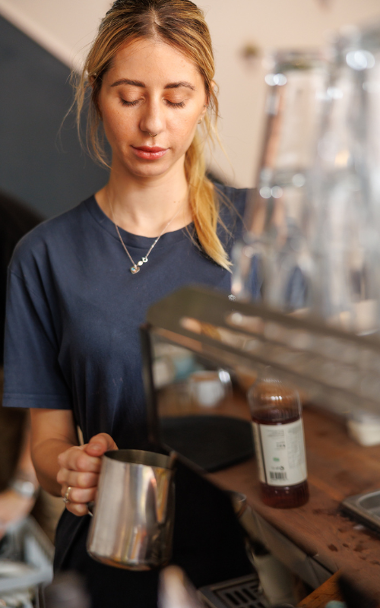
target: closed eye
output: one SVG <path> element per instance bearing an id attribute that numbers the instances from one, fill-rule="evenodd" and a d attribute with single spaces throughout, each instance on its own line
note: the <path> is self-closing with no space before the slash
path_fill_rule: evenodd
<path id="1" fill-rule="evenodd" d="M 138 105 L 137 104 L 139 100 L 132 101 L 128 101 L 121 98 L 120 99 L 122 105 L 129 106 L 129 107 L 132 106 Z"/>
<path id="2" fill-rule="evenodd" d="M 170 107 L 177 108 L 181 108 L 185 106 L 185 102 L 184 101 L 178 102 L 173 102 L 169 100 L 166 100 L 166 102 Z M 138 104 L 139 100 L 129 101 L 126 100 L 122 98 L 120 98 L 122 105 L 130 107 L 134 106 Z"/>
<path id="3" fill-rule="evenodd" d="M 185 106 L 185 102 L 184 101 L 178 102 L 172 102 L 168 100 L 167 101 L 168 105 L 175 108 L 181 108 Z"/>

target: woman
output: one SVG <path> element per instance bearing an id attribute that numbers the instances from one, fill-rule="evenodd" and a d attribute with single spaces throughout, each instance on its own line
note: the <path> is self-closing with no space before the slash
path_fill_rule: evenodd
<path id="1" fill-rule="evenodd" d="M 56 569 L 74 568 L 86 574 L 94 605 L 155 606 L 157 572 L 133 573 L 97 564 L 86 555 L 85 544 L 88 525 L 87 503 L 95 498 L 101 455 L 110 448 L 147 447 L 145 402 L 142 384 L 138 329 L 150 304 L 187 283 L 201 283 L 230 292 L 229 256 L 234 239 L 238 237 L 246 193 L 225 187 L 218 192 L 205 177 L 202 142 L 211 130 L 212 117 L 218 114 L 213 80 L 214 68 L 210 36 L 201 11 L 189 0 L 118 0 L 106 15 L 87 59 L 76 97 L 80 114 L 87 89 L 91 92 L 89 134 L 96 157 L 104 159 L 99 132 L 100 125 L 113 151 L 109 181 L 103 189 L 70 211 L 38 227 L 20 243 L 10 266 L 9 285 L 5 405 L 31 408 L 33 459 L 42 488 L 65 498 L 66 510 L 58 527 L 56 542 Z M 180 468 L 177 475 L 177 515 L 173 560 L 184 567 L 197 586 L 249 572 L 229 503 L 216 489 L 199 480 L 189 471 Z M 77 425 L 82 430 L 84 445 L 78 446 Z M 230 520 L 233 533 L 228 540 L 225 520 Z M 200 125 L 206 125 L 203 134 L 197 132 Z"/>

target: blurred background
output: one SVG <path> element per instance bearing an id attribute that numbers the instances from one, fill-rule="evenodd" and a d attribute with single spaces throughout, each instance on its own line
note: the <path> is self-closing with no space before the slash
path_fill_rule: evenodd
<path id="1" fill-rule="evenodd" d="M 106 172 L 95 164 L 80 148 L 72 115 L 60 126 L 73 98 L 69 78 L 71 69 L 78 69 L 102 17 L 112 2 L 106 0 L 0 0 L 0 76 L 2 84 L 0 91 L 0 190 L 28 204 L 44 217 L 50 217 L 72 207 L 102 186 L 106 179 Z M 263 107 L 265 95 L 265 67 L 263 59 L 268 51 L 277 49 L 321 47 L 341 27 L 352 24 L 365 24 L 380 16 L 379 0 L 235 0 L 201 0 L 198 4 L 204 9 L 213 39 L 216 61 L 216 80 L 220 88 L 220 133 L 227 157 L 219 150 L 215 150 L 208 163 L 213 174 L 227 183 L 241 187 L 252 186 L 255 180 L 264 119 Z"/>

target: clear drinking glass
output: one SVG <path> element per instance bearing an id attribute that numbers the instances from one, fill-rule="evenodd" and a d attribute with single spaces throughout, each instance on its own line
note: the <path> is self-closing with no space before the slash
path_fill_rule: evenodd
<path id="1" fill-rule="evenodd" d="M 380 27 L 365 32 L 353 28 L 338 37 L 333 45 L 333 58 L 327 90 L 327 98 L 322 119 L 314 177 L 314 197 L 317 211 L 313 245 L 313 253 L 316 264 L 313 286 L 314 293 L 313 304 L 314 311 L 327 322 L 358 333 L 370 333 L 377 330 L 379 322 L 378 306 L 380 257 L 379 253 L 380 201 Z"/>
<path id="2" fill-rule="evenodd" d="M 256 295 L 252 290 L 258 279 L 262 286 L 261 294 L 266 304 L 284 311 L 294 311 L 307 307 L 310 295 L 309 287 L 312 270 L 309 233 L 313 217 L 312 200 L 310 194 L 310 176 L 314 161 L 322 106 L 326 97 L 327 63 L 322 53 L 311 51 L 289 51 L 274 53 L 271 57 L 272 68 L 265 78 L 268 86 L 266 104 L 266 123 L 258 179 L 258 186 L 248 206 L 246 221 L 247 231 L 242 242 L 238 243 L 234 251 L 234 263 L 233 292 L 240 299 L 249 298 Z"/>

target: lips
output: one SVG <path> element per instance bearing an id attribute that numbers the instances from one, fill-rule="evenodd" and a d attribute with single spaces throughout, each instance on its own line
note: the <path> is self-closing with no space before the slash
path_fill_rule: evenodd
<path id="1" fill-rule="evenodd" d="M 152 147 L 148 146 L 143 146 L 137 147 L 131 146 L 137 156 L 144 159 L 153 160 L 163 157 L 169 149 L 162 148 L 157 146 Z"/>

